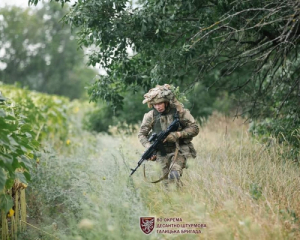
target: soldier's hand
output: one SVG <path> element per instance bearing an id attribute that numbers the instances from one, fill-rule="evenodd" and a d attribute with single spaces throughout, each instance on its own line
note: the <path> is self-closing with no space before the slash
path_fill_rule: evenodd
<path id="1" fill-rule="evenodd" d="M 156 155 L 153 155 L 152 157 L 147 160 L 151 160 L 149 161 L 155 161 L 156 159 Z"/>
<path id="2" fill-rule="evenodd" d="M 181 137 L 181 133 L 179 132 L 171 132 L 164 141 L 165 142 L 176 142 L 177 139 Z"/>
<path id="3" fill-rule="evenodd" d="M 149 159 L 146 159 L 150 161 L 155 161 L 156 159 L 156 155 L 151 156 Z M 147 150 L 150 146 L 151 148 L 151 143 L 147 143 L 145 146 Z"/>
<path id="4" fill-rule="evenodd" d="M 149 143 L 146 143 L 145 147 L 147 150 L 150 146 L 151 148 L 151 143 L 147 142 Z"/>

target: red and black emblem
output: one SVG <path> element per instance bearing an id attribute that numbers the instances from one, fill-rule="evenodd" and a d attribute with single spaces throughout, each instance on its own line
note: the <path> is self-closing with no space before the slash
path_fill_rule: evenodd
<path id="1" fill-rule="evenodd" d="M 155 225 L 155 217 L 140 217 L 140 227 L 142 231 L 146 234 L 150 234 L 153 230 Z"/>

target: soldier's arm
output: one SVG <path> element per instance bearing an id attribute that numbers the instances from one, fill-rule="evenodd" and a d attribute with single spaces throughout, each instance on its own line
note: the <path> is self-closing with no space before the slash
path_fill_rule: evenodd
<path id="1" fill-rule="evenodd" d="M 149 147 L 151 145 L 149 141 L 148 142 L 148 137 L 150 130 L 151 132 L 153 121 L 153 111 L 149 111 L 149 112 L 145 114 L 143 120 L 138 134 L 138 138 L 141 143 L 144 147 Z"/>
<path id="2" fill-rule="evenodd" d="M 194 118 L 191 114 L 189 110 L 185 109 L 183 114 L 181 118 L 180 117 L 180 122 L 183 128 L 182 131 L 179 132 L 181 138 L 192 138 L 199 134 L 199 128 Z"/>

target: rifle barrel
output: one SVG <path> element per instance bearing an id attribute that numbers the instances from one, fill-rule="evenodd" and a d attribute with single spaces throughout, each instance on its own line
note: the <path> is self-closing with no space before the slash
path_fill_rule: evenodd
<path id="1" fill-rule="evenodd" d="M 142 157 L 139 162 L 138 163 L 138 164 L 135 169 L 131 169 L 131 170 L 132 171 L 130 175 L 131 177 L 134 173 L 142 163 L 144 160 Z"/>

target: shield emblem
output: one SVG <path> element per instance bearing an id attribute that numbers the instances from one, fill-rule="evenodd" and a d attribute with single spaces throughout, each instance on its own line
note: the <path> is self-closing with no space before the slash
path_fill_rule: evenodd
<path id="1" fill-rule="evenodd" d="M 150 234 L 153 230 L 155 225 L 155 217 L 140 217 L 140 227 L 142 231 L 146 234 Z"/>

